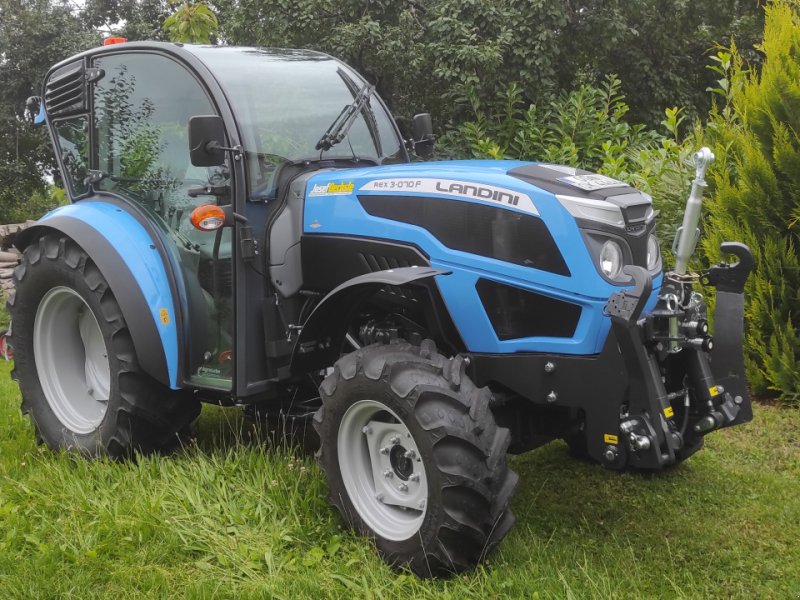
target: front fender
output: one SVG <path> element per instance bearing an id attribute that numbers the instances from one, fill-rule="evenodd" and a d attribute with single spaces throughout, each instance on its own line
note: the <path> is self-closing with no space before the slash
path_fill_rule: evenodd
<path id="1" fill-rule="evenodd" d="M 86 200 L 78 203 L 57 208 L 40 219 L 37 224 L 16 235 L 15 246 L 21 251 L 47 231 L 55 230 L 74 240 L 88 255 L 106 279 L 117 300 L 130 331 L 139 364 L 143 371 L 161 383 L 173 389 L 179 389 L 179 343 L 177 321 L 177 306 L 167 270 L 158 249 L 158 243 L 138 220 L 121 206 L 109 202 Z"/>
<path id="2" fill-rule="evenodd" d="M 433 276 L 449 274 L 445 271 L 429 267 L 412 266 L 369 273 L 353 278 L 341 284 L 325 296 L 314 309 L 305 323 L 293 347 L 291 361 L 291 372 L 296 375 L 324 368 L 333 364 L 339 356 L 342 345 L 349 326 L 360 307 L 362 301 L 384 286 L 400 286 L 432 280 Z"/>

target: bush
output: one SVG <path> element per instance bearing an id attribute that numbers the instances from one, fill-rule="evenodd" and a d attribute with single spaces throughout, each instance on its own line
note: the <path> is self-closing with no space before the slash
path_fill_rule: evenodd
<path id="1" fill-rule="evenodd" d="M 46 186 L 45 191 L 35 190 L 29 198 L 25 201 L 17 203 L 6 203 L 0 210 L 0 223 L 20 223 L 30 220 L 36 220 L 55 207 L 66 204 L 68 199 L 65 191 L 59 187 L 51 186 Z"/>
<path id="2" fill-rule="evenodd" d="M 440 152 L 448 157 L 506 158 L 557 163 L 593 170 L 627 182 L 653 197 L 655 208 L 659 210 L 658 231 L 664 250 L 671 244 L 676 230 L 681 221 L 693 171 L 690 160 L 693 153 L 699 146 L 700 129 L 696 126 L 689 138 L 682 138 L 680 132 L 684 119 L 680 108 L 667 109 L 661 123 L 664 133 L 646 129 L 644 125 L 631 125 L 624 120 L 628 110 L 619 79 L 611 75 L 600 88 L 584 85 L 569 93 L 563 93 L 543 108 L 532 105 L 525 106 L 518 86 L 512 85 L 486 106 L 481 102 L 473 88 L 468 87 L 467 94 L 474 116 L 473 120 L 464 123 L 442 139 Z M 672 256 L 665 252 L 665 259 L 668 263 Z"/>
<path id="3" fill-rule="evenodd" d="M 754 392 L 776 394 L 796 401 L 800 396 L 800 338 L 797 331 L 800 321 L 800 262 L 797 251 L 800 216 L 800 116 L 800 2 L 796 0 L 779 0 L 767 6 L 763 49 L 764 61 L 761 73 L 744 68 L 741 53 L 734 47 L 719 60 L 724 104 L 712 113 L 708 134 L 718 159 L 711 176 L 713 194 L 709 202 L 710 214 L 702 247 L 710 263 L 719 260 L 719 246 L 722 241 L 735 240 L 748 244 L 756 257 L 756 270 L 749 279 L 746 290 L 747 297 L 745 343 L 748 379 Z"/>

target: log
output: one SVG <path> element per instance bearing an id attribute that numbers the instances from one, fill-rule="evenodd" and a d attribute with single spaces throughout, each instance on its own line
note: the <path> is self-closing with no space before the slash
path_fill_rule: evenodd
<path id="1" fill-rule="evenodd" d="M 20 259 L 20 254 L 16 251 L 9 250 L 7 251 L 0 251 L 0 263 L 13 262 L 18 262 Z"/>
<path id="2" fill-rule="evenodd" d="M 5 279 L 10 279 L 13 275 L 13 268 L 9 268 L 11 269 L 0 269 L 0 278 Z"/>

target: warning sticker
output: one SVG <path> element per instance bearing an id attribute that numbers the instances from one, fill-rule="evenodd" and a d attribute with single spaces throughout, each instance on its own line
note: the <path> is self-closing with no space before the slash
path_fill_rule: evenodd
<path id="1" fill-rule="evenodd" d="M 617 435 L 609 434 L 604 434 L 604 442 L 607 444 L 616 445 L 619 443 Z"/>
<path id="2" fill-rule="evenodd" d="M 628 187 L 626 183 L 609 177 L 597 174 L 587 174 L 583 175 L 577 175 L 559 178 L 558 181 L 585 191 L 592 191 L 609 188 L 620 187 Z"/>
<path id="3" fill-rule="evenodd" d="M 719 386 L 713 386 L 709 388 L 709 393 L 711 397 L 715 397 L 721 393 L 718 387 Z"/>
<path id="4" fill-rule="evenodd" d="M 664 413 L 667 418 L 671 418 L 674 416 L 674 412 L 673 407 L 669 406 L 664 409 Z"/>
<path id="5" fill-rule="evenodd" d="M 163 325 L 169 325 L 170 321 L 170 319 L 169 312 L 167 308 L 161 308 L 159 311 L 160 320 Z"/>

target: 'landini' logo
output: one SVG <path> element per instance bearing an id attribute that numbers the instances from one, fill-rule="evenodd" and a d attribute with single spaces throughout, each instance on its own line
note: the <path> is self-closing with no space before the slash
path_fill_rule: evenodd
<path id="1" fill-rule="evenodd" d="M 506 202 L 513 206 L 519 205 L 519 195 L 513 194 L 495 189 L 474 185 L 451 182 L 445 186 L 441 181 L 436 181 L 436 190 L 444 193 L 475 197 L 480 199 L 497 201 L 498 202 Z"/>
<path id="2" fill-rule="evenodd" d="M 485 183 L 442 178 L 395 177 L 378 179 L 369 181 L 360 187 L 360 191 L 396 194 L 407 196 L 415 195 L 419 193 L 439 197 L 449 197 L 471 202 L 478 202 L 495 206 L 499 204 L 505 209 L 514 210 L 537 216 L 539 213 L 530 196 L 523 191 Z"/>

